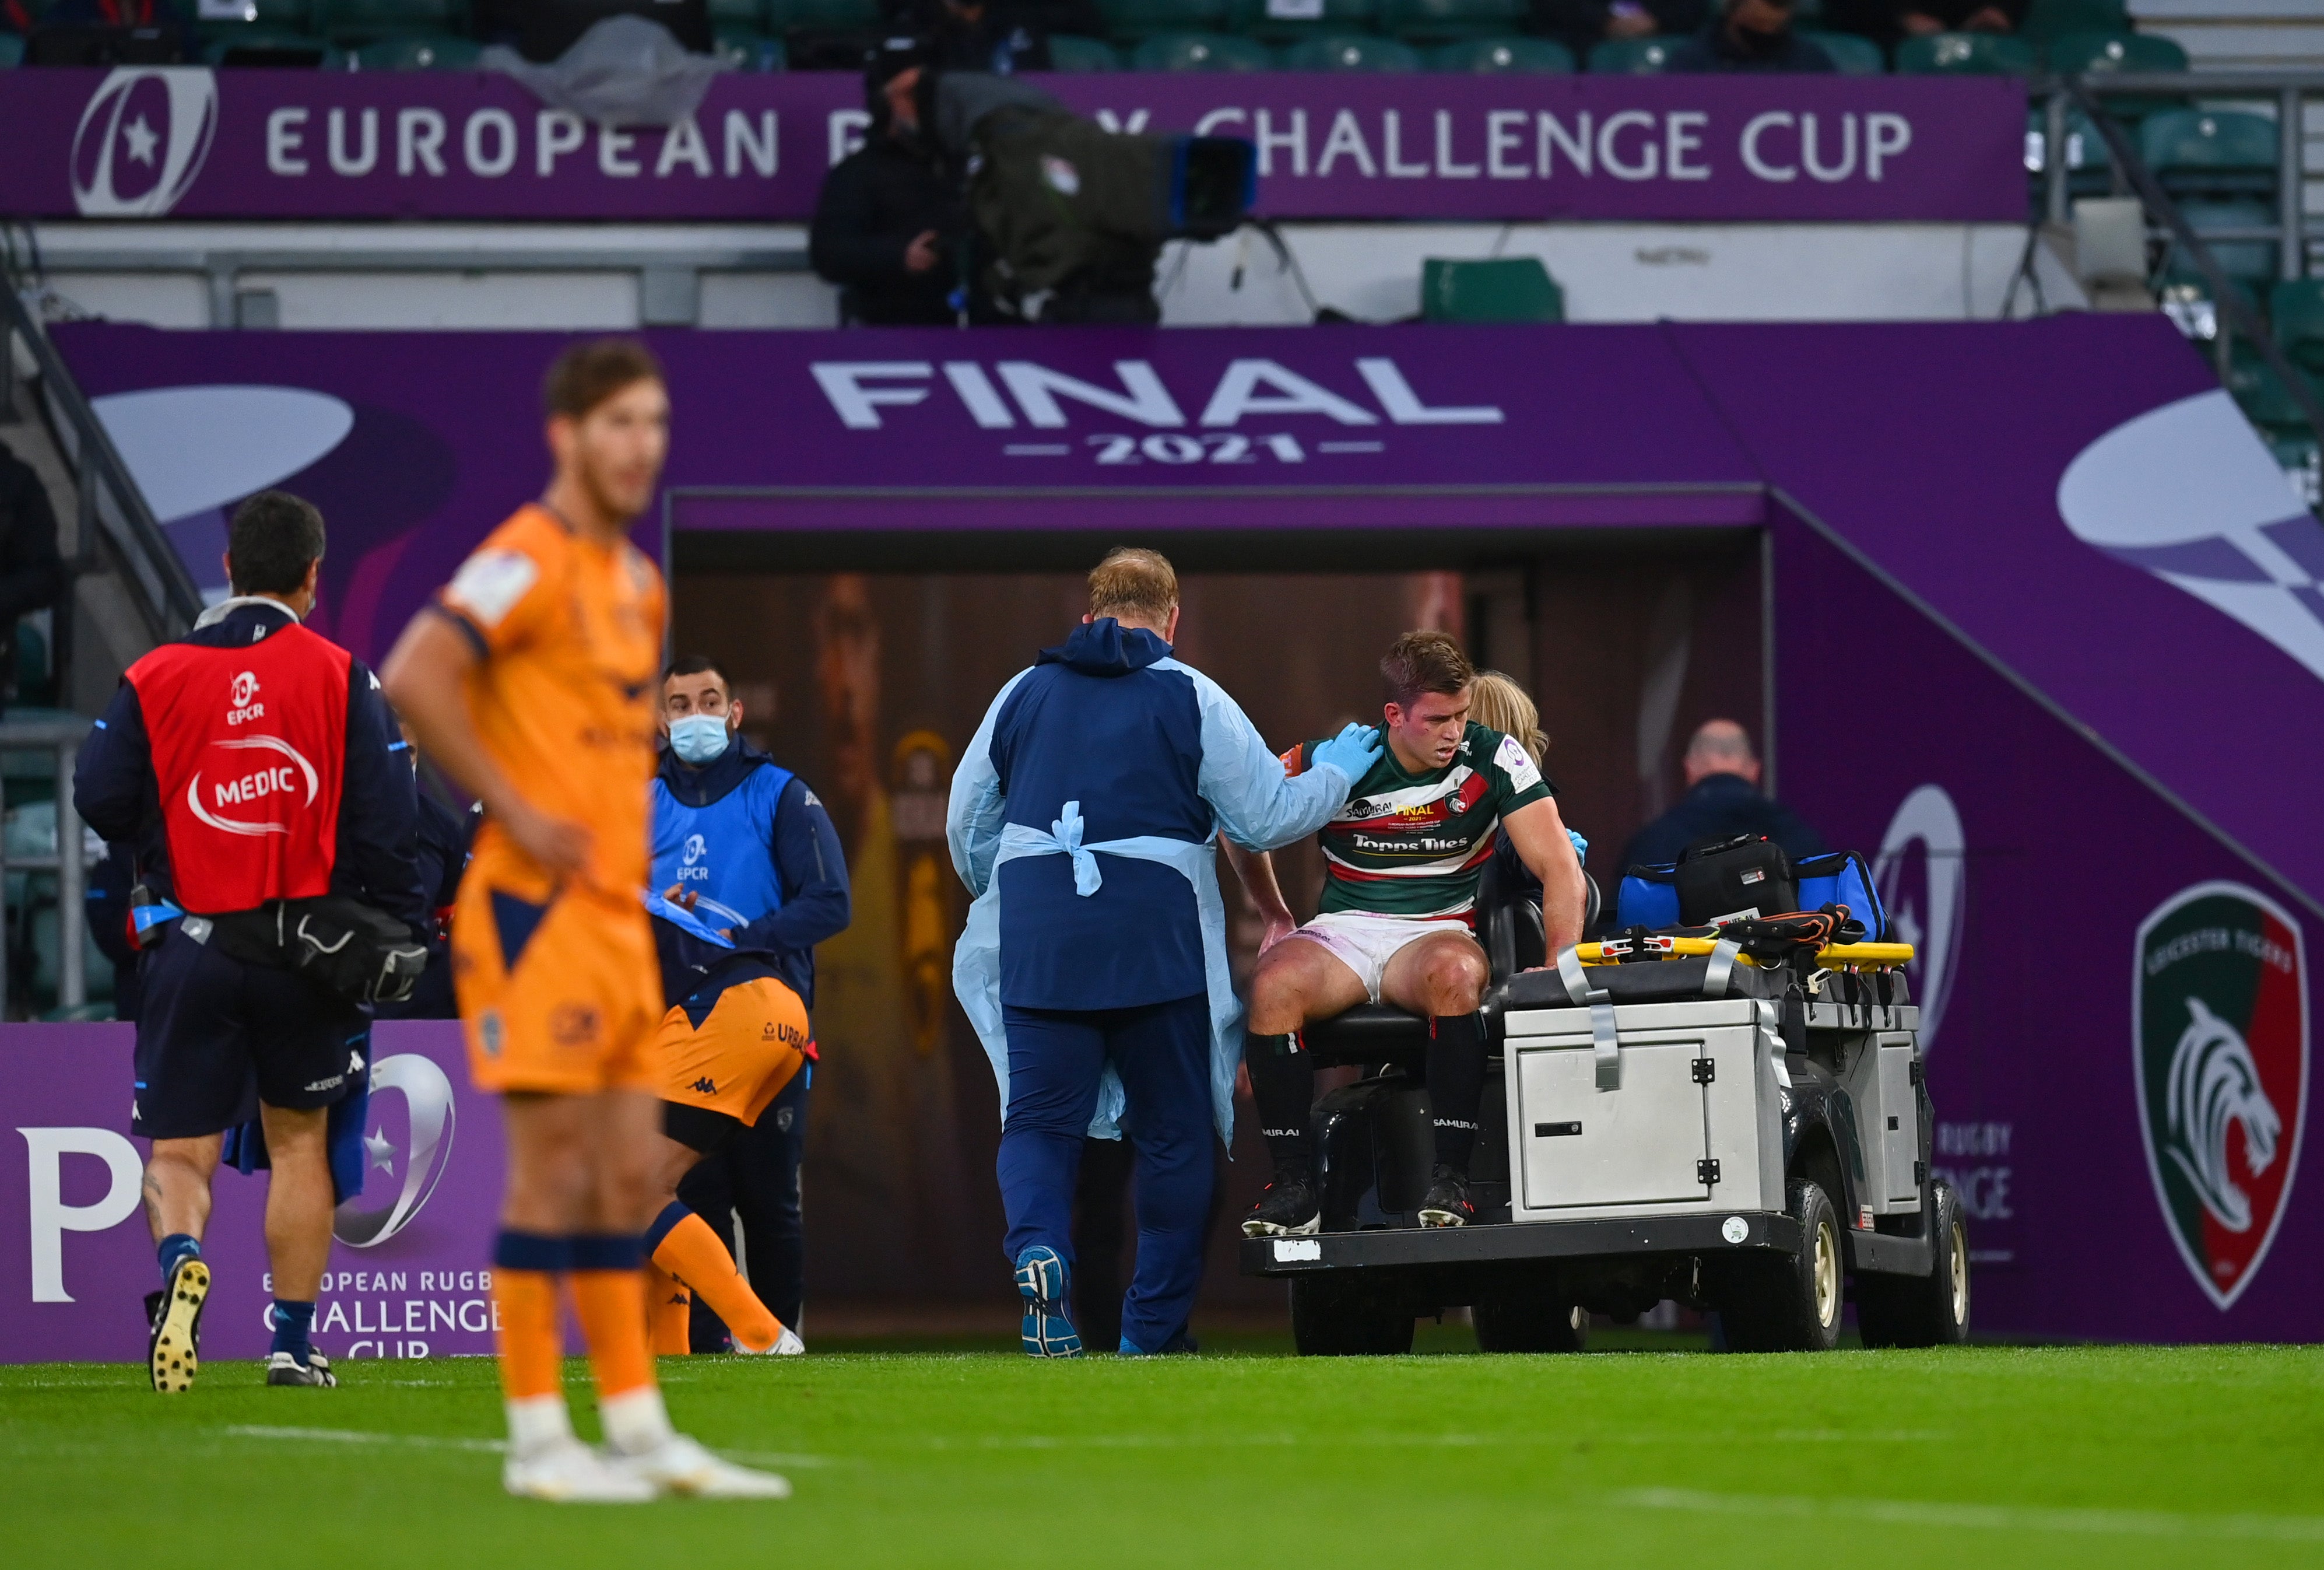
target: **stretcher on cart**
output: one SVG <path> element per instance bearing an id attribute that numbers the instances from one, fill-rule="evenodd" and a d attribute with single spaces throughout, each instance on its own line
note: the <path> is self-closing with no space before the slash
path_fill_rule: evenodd
<path id="1" fill-rule="evenodd" d="M 1956 1344 L 1966 1336 L 1969 1295 L 1966 1230 L 1956 1196 L 1930 1168 L 1933 1121 L 1905 974 L 1912 947 L 1887 941 L 1829 942 L 1764 965 L 1720 930 L 1628 932 L 1545 956 L 1538 907 L 1486 879 L 1478 927 L 1496 978 L 1484 1004 L 1489 1073 L 1471 1185 L 1476 1224 L 1423 1230 L 1416 1214 L 1433 1161 L 1422 1022 L 1385 1006 L 1364 1006 L 1305 1033 L 1318 1067 L 1360 1065 L 1364 1077 L 1324 1095 L 1312 1122 L 1323 1213 L 1318 1234 L 1244 1239 L 1243 1271 L 1288 1279 L 1297 1348 L 1305 1354 L 1406 1352 L 1417 1317 L 1467 1305 L 1485 1351 L 1579 1351 L 1591 1313 L 1631 1316 L 1667 1299 L 1719 1313 L 1726 1345 L 1736 1350 L 1818 1350 L 1836 1345 L 1850 1300 L 1867 1345 Z"/>

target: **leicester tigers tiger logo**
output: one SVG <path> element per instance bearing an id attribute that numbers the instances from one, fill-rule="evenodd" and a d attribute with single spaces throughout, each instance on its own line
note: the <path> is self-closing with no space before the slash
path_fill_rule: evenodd
<path id="1" fill-rule="evenodd" d="M 2158 1197 L 2182 1257 L 2206 1292 L 2221 1310 L 2230 1307 L 2255 1278 L 2282 1217 L 2298 1158 L 2306 1091 L 2307 1017 L 2302 937 L 2300 924 L 2271 899 L 2243 885 L 2214 882 L 2185 889 L 2149 916 L 2139 930 L 2135 1051 L 2143 1131 Z"/>

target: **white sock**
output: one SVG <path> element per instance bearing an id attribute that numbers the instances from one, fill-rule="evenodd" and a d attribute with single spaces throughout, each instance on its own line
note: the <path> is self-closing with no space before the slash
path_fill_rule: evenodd
<path id="1" fill-rule="evenodd" d="M 675 1436 L 658 1387 L 650 1384 L 618 1396 L 600 1398 L 598 1407 L 602 1427 L 608 1445 L 617 1452 L 634 1455 L 656 1448 Z"/>
<path id="2" fill-rule="evenodd" d="M 512 1451 L 518 1455 L 531 1455 L 573 1437 L 567 1402 L 561 1392 L 529 1398 L 506 1399 L 504 1404 L 508 1423 Z"/>

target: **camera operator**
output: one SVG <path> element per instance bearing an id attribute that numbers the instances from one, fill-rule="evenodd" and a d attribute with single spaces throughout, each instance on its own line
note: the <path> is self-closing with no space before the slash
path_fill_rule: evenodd
<path id="1" fill-rule="evenodd" d="M 966 220 L 965 190 L 927 131 L 929 66 L 923 50 L 911 40 L 892 40 L 873 54 L 865 76 L 866 106 L 873 117 L 862 147 L 831 169 L 822 188 L 810 233 L 810 257 L 817 275 L 841 287 L 843 322 L 849 325 L 954 325 L 966 307 L 973 320 L 985 315 L 964 297 L 956 304 Z"/>

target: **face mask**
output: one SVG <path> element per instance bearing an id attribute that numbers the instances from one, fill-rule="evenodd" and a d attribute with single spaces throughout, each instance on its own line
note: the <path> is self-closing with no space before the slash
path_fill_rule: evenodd
<path id="1" fill-rule="evenodd" d="M 730 732 L 724 716 L 692 715 L 674 720 L 670 726 L 669 738 L 673 750 L 681 761 L 691 765 L 705 765 L 721 756 L 727 747 Z"/>

